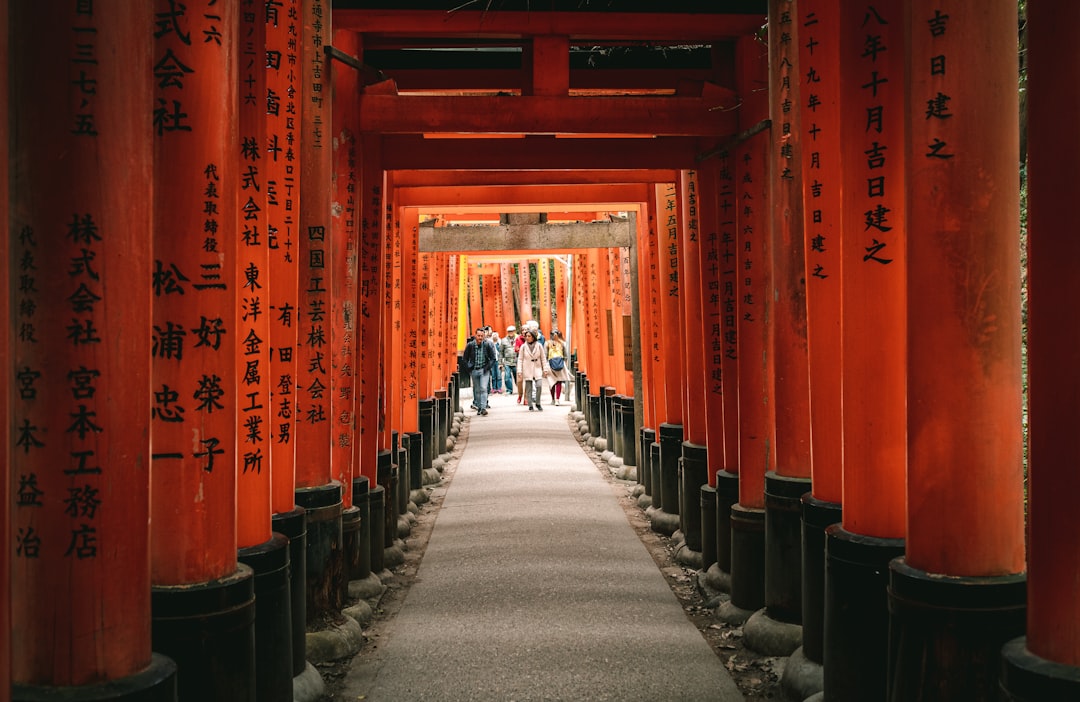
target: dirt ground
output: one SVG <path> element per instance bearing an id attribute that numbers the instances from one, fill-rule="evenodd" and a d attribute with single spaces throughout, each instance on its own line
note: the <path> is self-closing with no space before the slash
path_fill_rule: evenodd
<path id="1" fill-rule="evenodd" d="M 677 563 L 674 557 L 675 544 L 671 539 L 652 531 L 648 519 L 631 494 L 632 483 L 614 478 L 610 470 L 590 448 L 582 446 L 611 486 L 635 531 L 652 556 L 687 615 L 727 668 L 747 702 L 783 701 L 778 672 L 783 659 L 758 655 L 743 645 L 741 628 L 720 621 L 697 585 L 697 571 Z M 364 643 L 358 656 L 378 648 L 389 623 L 400 608 L 416 575 L 438 513 L 467 440 L 468 425 L 466 421 L 452 457 L 443 474 L 443 481 L 430 489 L 430 500 L 419 508 L 416 522 L 407 540 L 404 563 L 391 571 L 393 577 L 383 582 L 388 587 L 375 609 L 373 619 L 364 628 Z M 351 659 L 316 665 L 326 685 L 326 692 L 317 702 L 341 702 L 346 699 L 342 692 L 344 679 L 349 670 Z M 576 437 L 576 427 L 569 421 Z"/>

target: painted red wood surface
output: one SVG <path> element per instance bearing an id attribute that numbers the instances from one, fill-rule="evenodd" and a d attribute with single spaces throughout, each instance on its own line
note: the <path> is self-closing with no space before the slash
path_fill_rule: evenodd
<path id="1" fill-rule="evenodd" d="M 841 134 L 849 137 L 841 140 L 843 210 L 842 229 L 842 284 L 843 441 L 843 526 L 849 532 L 882 538 L 904 538 L 906 530 L 906 489 L 907 313 L 905 304 L 907 220 L 905 215 L 904 108 L 903 1 L 846 4 L 840 11 Z"/>
<path id="2" fill-rule="evenodd" d="M 271 420 L 270 331 L 269 288 L 271 283 L 267 234 L 267 172 L 265 168 L 266 120 L 265 23 L 263 13 L 252 12 L 254 3 L 247 3 L 239 14 L 238 75 L 238 111 L 240 142 L 240 164 L 235 192 L 239 195 L 236 227 L 239 235 L 237 265 L 232 272 L 239 300 L 235 313 L 237 393 L 237 547 L 244 548 L 264 543 L 271 539 Z"/>
<path id="3" fill-rule="evenodd" d="M 236 62 L 239 4 L 232 0 L 220 5 L 215 13 L 183 12 L 154 41 L 153 55 L 189 67 L 190 74 L 176 68 L 155 80 L 155 187 L 153 241 L 153 359 L 151 568 L 153 584 L 166 586 L 207 582 L 236 572 L 236 489 L 238 468 L 236 366 L 238 340 L 236 310 L 240 297 L 235 278 L 239 240 L 237 190 L 241 152 L 238 136 L 238 67 Z M 158 10 L 169 10 L 168 3 L 158 3 Z"/>
<path id="4" fill-rule="evenodd" d="M 1076 599 L 1074 583 L 1080 581 L 1080 530 L 1076 529 L 1075 495 L 1080 494 L 1080 474 L 1075 469 L 1078 452 L 1076 426 L 1080 411 L 1080 368 L 1075 361 L 1075 350 L 1080 344 L 1080 328 L 1070 323 L 1080 291 L 1074 263 L 1080 256 L 1080 238 L 1061 234 L 1072 230 L 1078 182 L 1069 174 L 1069 166 L 1080 158 L 1080 139 L 1064 138 L 1057 126 L 1080 118 L 1080 107 L 1073 101 L 1061 101 L 1061 86 L 1076 78 L 1080 68 L 1072 58 L 1072 38 L 1080 21 L 1080 6 L 1052 8 L 1045 4 L 1028 10 L 1028 247 L 1029 283 L 1028 348 L 1030 429 L 1028 598 L 1027 649 L 1050 661 L 1080 668 L 1080 630 L 1073 624 L 1080 620 L 1080 600 Z"/>
<path id="5" fill-rule="evenodd" d="M 1025 563 L 1023 444 L 1021 429 L 1021 349 L 1019 216 L 1017 52 L 993 50 L 1016 36 L 1015 9 L 1006 3 L 958 3 L 945 15 L 935 3 L 917 0 L 904 4 L 912 19 L 908 151 L 908 338 L 908 505 L 907 564 L 929 572 L 965 576 L 995 576 L 1023 572 Z M 966 79 L 977 66 L 980 80 Z"/>
<path id="6" fill-rule="evenodd" d="M 0 277 L 5 324 L 0 345 L 4 464 L 3 544 L 0 614 L 0 699 L 10 699 L 10 682 L 38 686 L 80 686 L 121 678 L 139 671 L 150 663 L 150 576 L 149 553 L 151 293 L 153 206 L 153 135 L 147 109 L 154 102 L 150 72 L 132 75 L 131 65 L 152 66 L 151 6 L 104 0 L 90 14 L 69 3 L 62 8 L 28 3 L 3 3 L 0 8 L 10 20 L 0 44 L 4 72 L 0 82 L 0 102 L 11 109 L 0 148 L 11 168 L 0 177 L 4 193 L 5 235 Z M 181 402 L 194 411 L 188 396 Z"/>
<path id="7" fill-rule="evenodd" d="M 288 513 L 294 509 L 296 480 L 297 372 L 299 317 L 298 281 L 300 252 L 299 247 L 300 175 L 294 143 L 299 137 L 295 114 L 301 108 L 299 102 L 302 73 L 290 68 L 291 38 L 299 34 L 299 0 L 282 0 L 281 5 L 268 8 L 266 28 L 266 142 L 265 149 L 267 236 L 269 251 L 269 313 L 271 317 L 269 370 L 272 386 L 271 442 L 270 451 L 272 507 L 274 513 Z"/>
<path id="8" fill-rule="evenodd" d="M 803 89 L 798 104 L 801 114 L 804 242 L 806 255 L 808 364 L 811 399 L 810 409 L 812 495 L 819 500 L 838 504 L 842 501 L 843 427 L 842 423 L 841 244 L 841 192 L 842 174 L 840 160 L 841 131 L 839 127 L 840 109 L 839 95 L 840 73 L 838 42 L 830 39 L 839 31 L 839 3 L 835 0 L 802 0 L 798 8 L 803 23 L 799 57 L 800 68 L 817 79 Z"/>
<path id="9" fill-rule="evenodd" d="M 770 235 L 772 239 L 773 356 L 775 377 L 776 471 L 779 475 L 808 479 L 811 473 L 810 412 L 805 262 L 803 228 L 802 135 L 800 115 L 801 86 L 806 82 L 799 61 L 801 22 L 789 0 L 770 0 L 769 52 L 770 56 L 769 97 L 772 145 L 770 169 Z"/>

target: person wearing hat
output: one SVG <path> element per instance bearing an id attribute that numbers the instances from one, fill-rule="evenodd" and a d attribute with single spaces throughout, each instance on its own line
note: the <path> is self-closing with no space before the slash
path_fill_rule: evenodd
<path id="1" fill-rule="evenodd" d="M 504 381 L 504 393 L 508 395 L 514 393 L 514 379 L 516 375 L 517 363 L 516 326 L 510 325 L 506 328 L 506 333 L 499 342 L 499 348 L 500 368 L 502 372 Z"/>

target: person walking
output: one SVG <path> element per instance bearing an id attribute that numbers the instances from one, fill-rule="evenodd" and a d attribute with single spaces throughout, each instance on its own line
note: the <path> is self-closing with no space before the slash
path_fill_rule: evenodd
<path id="1" fill-rule="evenodd" d="M 467 344 L 462 356 L 464 365 L 470 373 L 473 396 L 472 406 L 476 409 L 478 415 L 488 415 L 488 390 L 491 370 L 497 366 L 497 351 L 491 341 L 487 339 L 486 334 L 483 328 L 477 328 L 473 339 Z"/>
<path id="2" fill-rule="evenodd" d="M 563 384 L 567 383 L 567 394 L 569 398 L 569 386 L 570 376 L 566 367 L 567 356 L 565 343 L 558 329 L 552 329 L 546 347 L 546 356 L 551 373 L 550 382 L 551 405 L 556 406 L 560 404 Z"/>
<path id="3" fill-rule="evenodd" d="M 537 340 L 537 333 L 531 328 L 527 328 L 524 334 L 524 341 L 520 347 L 517 364 L 518 368 L 518 383 L 524 387 L 524 395 L 529 405 L 529 411 L 543 411 L 540 400 L 540 395 L 543 377 L 551 373 L 543 346 Z"/>
<path id="4" fill-rule="evenodd" d="M 505 336 L 499 341 L 499 350 L 500 364 L 504 377 L 504 393 L 508 395 L 514 393 L 514 379 L 516 375 L 517 363 L 517 347 L 515 343 L 517 338 L 516 328 L 513 324 L 507 327 Z M 519 391 L 519 402 L 521 396 Z"/>
<path id="5" fill-rule="evenodd" d="M 497 333 L 488 325 L 486 329 L 487 336 L 496 349 L 496 365 L 491 374 L 489 390 L 491 394 L 502 394 L 502 378 L 503 376 L 502 359 L 500 351 L 501 340 Z"/>

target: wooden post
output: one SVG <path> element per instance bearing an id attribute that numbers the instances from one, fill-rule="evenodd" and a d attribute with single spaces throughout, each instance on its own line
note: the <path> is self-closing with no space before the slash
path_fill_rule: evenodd
<path id="1" fill-rule="evenodd" d="M 11 544 L 10 448 L 10 429 L 12 413 L 12 398 L 10 394 L 11 328 L 6 325 L 0 333 L 0 402 L 0 415 L 9 418 L 0 424 L 0 456 L 5 457 L 0 472 L 0 543 Z M 0 552 L 0 635 L 0 696 L 0 702 L 9 702 L 11 686 L 11 547 Z M 9 36 L 6 32 L 0 35 L 0 114 L 9 114 L 8 79 L 10 69 Z M 0 309 L 11 310 L 9 288 L 11 273 L 8 265 L 0 266 Z M 0 221 L 9 223 L 9 204 L 10 198 L 8 168 L 0 171 L 0 192 L 9 193 L 9 198 L 0 201 Z M 9 162 L 9 119 L 0 123 L 0 162 Z M 2 249 L 7 260 L 12 261 L 10 230 L 6 230 Z M 10 20 L 8 0 L 0 0 L 0 15 Z"/>
<path id="2" fill-rule="evenodd" d="M 330 395 L 332 420 L 331 441 L 331 473 L 333 478 L 342 484 L 343 504 L 347 510 L 352 504 L 352 480 L 356 472 L 356 349 L 358 338 L 357 315 L 357 284 L 359 209 L 357 186 L 359 161 L 357 127 L 355 123 L 356 95 L 359 83 L 357 69 L 335 60 L 329 66 L 333 82 L 332 126 L 333 142 L 333 190 L 331 207 L 332 303 L 331 345 L 332 349 Z M 349 56 L 357 56 L 361 50 L 354 31 L 339 30 L 334 32 L 334 46 Z"/>
<path id="3" fill-rule="evenodd" d="M 679 528 L 679 462 L 682 452 L 685 380 L 683 376 L 683 331 L 680 318 L 681 272 L 679 268 L 678 207 L 677 189 L 674 183 L 656 184 L 653 208 L 657 233 L 660 285 L 660 299 L 662 378 L 665 388 L 665 404 L 658 427 L 660 500 L 651 516 L 652 530 L 669 535 Z"/>
<path id="4" fill-rule="evenodd" d="M 773 412 L 771 262 L 770 239 L 768 235 L 769 209 L 768 188 L 769 134 L 763 133 L 751 138 L 736 148 L 737 177 L 737 201 L 736 294 L 738 301 L 737 341 L 739 400 L 739 500 L 731 509 L 731 604 L 743 610 L 756 610 L 764 606 L 764 476 L 775 467 L 775 421 Z M 765 72 L 756 56 L 745 60 L 741 69 L 764 80 Z M 749 96 L 743 106 L 749 121 L 756 112 Z M 768 107 L 763 104 L 757 109 L 764 110 Z"/>
<path id="5" fill-rule="evenodd" d="M 1080 241 L 1069 233 L 1077 194 L 1077 183 L 1067 168 L 1080 154 L 1080 139 L 1058 127 L 1080 115 L 1076 102 L 1062 99 L 1062 88 L 1080 68 L 1071 57 L 1080 8 L 1072 4 L 1052 7 L 1045 5 L 1027 11 L 1027 140 L 1029 313 L 1028 318 L 1028 344 L 1030 444 L 1028 485 L 1029 505 L 1028 601 L 1026 637 L 1016 638 L 1004 646 L 1003 687 L 1011 700 L 1080 698 L 1080 631 L 1072 623 L 1080 620 L 1080 603 L 1071 584 L 1080 578 L 1080 533 L 1075 528 L 1075 497 L 1080 491 L 1080 475 L 1074 470 L 1080 375 L 1074 356 L 1080 330 L 1069 322 L 1080 288 L 1072 267 L 1080 252 Z"/>
<path id="6" fill-rule="evenodd" d="M 803 656 L 813 664 L 821 665 L 824 627 L 825 527 L 840 521 L 841 483 L 843 462 L 841 309 L 841 144 L 839 88 L 839 0 L 802 0 L 799 5 L 800 41 L 799 65 L 808 77 L 798 103 L 801 113 L 804 243 L 806 260 L 807 328 L 811 431 L 811 493 L 802 497 L 802 594 Z"/>
<path id="7" fill-rule="evenodd" d="M 95 697 L 108 685 L 124 700 L 154 696 L 175 699 L 175 664 L 151 652 L 149 544 L 150 445 L 146 419 L 150 416 L 151 298 L 146 275 L 152 268 L 153 157 L 151 124 L 143 109 L 152 103 L 152 76 L 130 73 L 131 65 L 151 66 L 152 7 L 113 2 L 98 3 L 96 13 L 75 5 L 60 8 L 5 2 L 0 9 L 9 23 L 0 42 L 0 101 L 7 108 L 2 149 L 10 167 L 0 177 L 4 199 L 3 309 L 7 312 L 0 350 L 4 378 L 0 383 L 5 425 L 0 435 L 6 481 L 3 488 L 2 629 L 0 699 L 25 699 L 50 694 Z"/>
<path id="8" fill-rule="evenodd" d="M 1020 309 L 1018 63 L 1017 52 L 992 50 L 1016 39 L 1016 8 L 1008 3 L 951 2 L 948 8 L 923 0 L 905 3 L 910 22 L 908 61 L 907 207 L 909 227 L 907 281 L 907 540 L 905 556 L 892 563 L 890 578 L 890 700 L 923 696 L 988 698 L 999 693 L 999 651 L 1007 641 L 1023 634 L 1026 601 Z M 966 80 L 977 66 L 980 80 Z"/>
<path id="9" fill-rule="evenodd" d="M 680 526 L 688 549 L 698 553 L 702 550 L 701 505 L 700 489 L 708 480 L 705 361 L 704 348 L 706 325 L 703 315 L 704 298 L 708 293 L 703 284 L 701 268 L 702 250 L 701 211 L 701 194 L 698 172 L 684 169 L 679 174 L 678 192 L 679 196 L 678 228 L 679 234 L 679 300 L 682 312 L 679 339 L 682 346 L 684 367 L 682 464 L 680 471 Z"/>
<path id="10" fill-rule="evenodd" d="M 840 115 L 843 211 L 841 223 L 843 410 L 843 522 L 826 529 L 826 596 L 823 653 L 825 694 L 843 701 L 884 697 L 888 619 L 886 604 L 886 565 L 891 558 L 902 553 L 905 530 L 905 441 L 906 315 L 905 311 L 906 223 L 904 200 L 904 2 L 889 0 L 885 2 L 861 2 L 840 8 L 839 35 L 841 108 Z"/>
<path id="11" fill-rule="evenodd" d="M 178 663 L 180 697 L 218 696 L 254 700 L 254 635 L 251 623 L 236 629 L 222 627 L 208 635 L 201 628 L 202 617 L 219 612 L 217 602 L 242 601 L 250 612 L 254 607 L 252 570 L 237 563 L 237 484 L 239 464 L 236 419 L 238 410 L 236 356 L 240 344 L 235 315 L 240 297 L 234 272 L 238 264 L 238 183 L 241 152 L 238 137 L 238 1 L 230 0 L 207 12 L 190 12 L 159 1 L 156 8 L 169 19 L 167 31 L 155 32 L 155 66 L 169 66 L 168 75 L 158 73 L 154 98 L 155 163 L 153 355 L 151 573 L 153 584 L 154 649 L 171 655 Z M 206 635 L 211 644 L 195 647 L 193 641 Z"/>
<path id="12" fill-rule="evenodd" d="M 773 343 L 776 456 L 775 468 L 765 474 L 765 613 L 768 619 L 795 625 L 801 624 L 801 496 L 810 489 L 811 457 L 807 311 L 801 163 L 803 150 L 800 113 L 801 87 L 805 79 L 799 63 L 800 29 L 795 3 L 790 0 L 770 0 L 769 65 L 769 101 L 771 150 L 769 170 L 771 277 Z M 750 648 L 774 655 L 790 655 L 799 642 L 798 632 L 789 628 L 787 637 L 777 637 L 774 626 L 744 628 Z"/>
<path id="13" fill-rule="evenodd" d="M 379 412 L 381 345 L 380 340 L 383 309 L 381 304 L 382 258 L 382 204 L 385 191 L 385 178 L 378 139 L 362 134 L 360 147 L 361 195 L 360 275 L 358 310 L 359 314 L 359 368 L 360 372 L 358 436 L 359 444 L 359 470 L 368 479 L 371 487 L 377 484 L 377 457 L 379 446 Z"/>
<path id="14" fill-rule="evenodd" d="M 241 0 L 239 19 L 238 101 L 240 142 L 240 167 L 236 173 L 238 254 L 233 280 L 239 301 L 235 314 L 236 344 L 238 473 L 237 478 L 237 536 L 238 560 L 253 570 L 255 595 L 259 603 L 255 624 L 256 699 L 277 702 L 289 702 L 292 696 L 293 636 L 289 575 L 290 557 L 288 536 L 272 532 L 271 467 L 270 447 L 273 440 L 271 423 L 270 330 L 269 290 L 270 284 L 267 201 L 266 136 L 266 15 L 254 0 Z"/>
<path id="15" fill-rule="evenodd" d="M 309 623 L 342 608 L 340 570 L 334 566 L 342 547 L 341 523 L 342 485 L 333 478 L 331 457 L 332 431 L 331 375 L 333 358 L 333 247 L 330 209 L 333 170 L 331 92 L 331 71 L 322 46 L 331 40 L 330 4 L 324 0 L 301 0 L 302 29 L 300 70 L 303 74 L 299 145 L 301 203 L 299 213 L 299 279 L 297 371 L 296 502 L 307 510 L 307 586 L 306 613 Z"/>
<path id="16" fill-rule="evenodd" d="M 430 335 L 426 315 L 419 315 L 421 290 L 418 281 L 421 277 L 418 265 L 419 224 L 418 211 L 414 208 L 401 208 L 402 252 L 403 265 L 401 271 L 402 306 L 403 382 L 401 388 L 401 434 L 418 431 L 419 370 L 422 360 L 419 341 Z M 421 291 L 426 294 L 427 290 L 426 284 Z M 418 489 L 420 485 L 411 485 L 412 489 Z"/>
<path id="17" fill-rule="evenodd" d="M 242 549 L 265 543 L 271 539 L 270 426 L 269 329 L 268 291 L 270 283 L 267 235 L 265 154 L 263 148 L 266 141 L 265 110 L 265 23 L 251 4 L 240 13 L 240 29 L 238 90 L 239 98 L 240 161 L 235 188 L 239 198 L 236 227 L 239 238 L 237 264 L 233 272 L 238 303 L 235 315 L 236 343 L 238 468 L 237 487 L 237 546 Z"/>
<path id="18" fill-rule="evenodd" d="M 271 396 L 270 457 L 272 517 L 273 529 L 289 538 L 291 615 L 292 621 L 292 676 L 300 675 L 306 667 L 306 567 L 306 512 L 295 500 L 296 483 L 297 371 L 299 316 L 298 308 L 300 176 L 294 148 L 300 126 L 295 117 L 301 107 L 302 72 L 292 69 L 298 50 L 292 42 L 300 32 L 300 0 L 283 0 L 282 4 L 268 6 L 266 14 L 266 82 L 265 113 L 266 231 L 269 273 L 268 298 Z"/>

